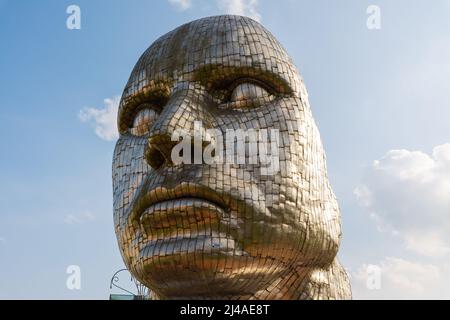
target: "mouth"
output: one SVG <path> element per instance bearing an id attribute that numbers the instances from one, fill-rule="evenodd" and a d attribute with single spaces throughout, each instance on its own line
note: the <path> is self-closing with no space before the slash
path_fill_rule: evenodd
<path id="1" fill-rule="evenodd" d="M 139 222 L 148 239 L 161 238 L 168 238 L 191 237 L 201 229 L 205 234 L 207 229 L 218 231 L 221 218 L 225 218 L 226 212 L 223 208 L 215 203 L 203 198 L 195 197 L 183 197 L 171 199 L 158 202 L 151 205 L 140 214 Z"/>
<path id="2" fill-rule="evenodd" d="M 178 253 L 202 249 L 225 251 L 236 248 L 234 240 L 238 230 L 238 220 L 230 205 L 230 199 L 207 187 L 187 182 L 183 182 L 171 188 L 161 186 L 148 190 L 145 185 L 135 200 L 130 217 L 140 229 L 146 241 L 143 248 L 147 255 L 160 255 L 164 252 Z"/>
<path id="3" fill-rule="evenodd" d="M 230 213 L 230 199 L 207 187 L 189 182 L 183 182 L 171 188 L 160 186 L 150 189 L 143 185 L 142 189 L 134 200 L 131 209 L 130 220 L 140 223 L 144 215 L 154 217 L 150 219 L 151 224 L 156 226 L 161 225 L 165 225 L 161 219 L 158 220 L 158 213 L 160 219 L 162 211 L 168 213 L 168 221 L 174 221 L 178 215 L 179 218 L 181 212 L 185 212 L 190 219 L 198 219 L 202 217 L 201 213 L 199 209 L 203 208 L 207 212 L 213 208 L 224 213 Z"/>

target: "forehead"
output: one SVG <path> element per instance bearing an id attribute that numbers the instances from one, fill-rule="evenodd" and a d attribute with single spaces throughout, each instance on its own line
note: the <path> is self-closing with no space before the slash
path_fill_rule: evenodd
<path id="1" fill-rule="evenodd" d="M 143 54 L 135 65 L 122 97 L 121 108 L 138 95 L 167 90 L 166 86 L 176 81 L 198 81 L 208 85 L 213 79 L 228 76 L 241 77 L 258 75 L 261 80 L 268 78 L 275 79 L 280 85 L 280 89 L 287 88 L 293 92 L 300 92 L 301 86 L 301 80 L 297 70 L 285 50 L 272 34 L 256 21 L 246 17 L 227 15 L 200 19 L 183 25 L 156 40 Z"/>

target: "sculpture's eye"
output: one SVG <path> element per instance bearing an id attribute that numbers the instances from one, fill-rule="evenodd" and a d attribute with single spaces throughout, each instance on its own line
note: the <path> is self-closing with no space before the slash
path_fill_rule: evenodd
<path id="1" fill-rule="evenodd" d="M 249 83 L 245 82 L 247 83 L 242 83 L 235 87 L 232 92 L 231 97 L 231 101 L 235 102 L 237 101 L 253 99 L 258 98 L 269 97 L 270 95 L 265 89 L 258 85 L 253 83 Z"/>
<path id="2" fill-rule="evenodd" d="M 147 105 L 142 105 L 139 111 L 134 118 L 132 125 L 130 129 L 130 133 L 135 136 L 144 136 L 148 134 L 150 129 L 152 125 L 159 115 L 158 112 L 151 108 L 151 105 L 145 106 Z"/>
<path id="3" fill-rule="evenodd" d="M 229 97 L 229 101 L 226 105 L 231 108 L 245 108 L 256 107 L 265 103 L 272 101 L 275 97 L 268 90 L 264 85 L 254 81 L 241 82 L 234 86 Z"/>

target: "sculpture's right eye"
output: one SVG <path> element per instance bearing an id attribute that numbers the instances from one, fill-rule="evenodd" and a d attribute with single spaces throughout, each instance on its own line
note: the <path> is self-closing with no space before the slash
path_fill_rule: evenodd
<path id="1" fill-rule="evenodd" d="M 139 109 L 140 109 L 135 116 L 132 125 L 129 130 L 130 133 L 135 136 L 144 136 L 148 134 L 151 127 L 159 115 L 159 114 L 155 109 L 151 108 L 151 105 L 141 105 Z"/>

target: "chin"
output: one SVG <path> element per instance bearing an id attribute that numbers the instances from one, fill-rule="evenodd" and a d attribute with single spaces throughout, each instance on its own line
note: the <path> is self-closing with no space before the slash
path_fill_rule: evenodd
<path id="1" fill-rule="evenodd" d="M 258 260 L 248 256 L 232 256 L 224 254 L 199 252 L 194 252 L 190 254 L 149 257 L 141 260 L 142 270 L 138 272 L 142 283 L 148 287 L 161 299 L 233 299 L 244 296 L 252 296 L 258 291 L 263 289 L 278 277 L 282 271 L 276 268 L 265 268 L 257 267 Z"/>

